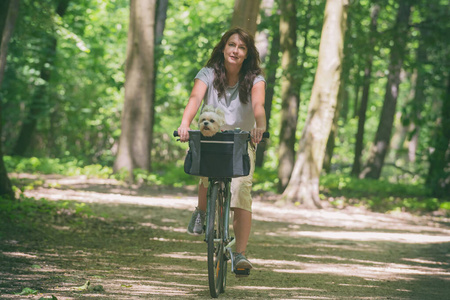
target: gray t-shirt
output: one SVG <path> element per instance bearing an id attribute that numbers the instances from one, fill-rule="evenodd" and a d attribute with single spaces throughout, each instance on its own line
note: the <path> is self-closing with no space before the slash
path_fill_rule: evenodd
<path id="1" fill-rule="evenodd" d="M 255 120 L 251 100 L 244 104 L 239 100 L 239 81 L 235 86 L 226 88 L 224 97 L 219 98 L 217 90 L 213 87 L 214 73 L 214 69 L 205 67 L 200 70 L 194 79 L 199 79 L 207 85 L 207 90 L 204 99 L 203 105 L 211 105 L 214 107 L 219 107 L 224 111 L 226 124 L 220 128 L 223 130 L 232 130 L 239 127 L 242 130 L 249 131 L 255 127 Z M 266 81 L 262 75 L 258 75 L 254 80 L 253 85 L 261 81 Z"/>

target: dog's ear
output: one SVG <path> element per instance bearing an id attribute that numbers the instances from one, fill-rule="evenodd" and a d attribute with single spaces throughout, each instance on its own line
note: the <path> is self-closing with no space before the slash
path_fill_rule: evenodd
<path id="1" fill-rule="evenodd" d="M 213 106 L 209 105 L 205 105 L 202 109 L 201 113 L 208 112 L 214 112 L 215 110 Z"/>
<path id="2" fill-rule="evenodd" d="M 215 110 L 215 112 L 220 118 L 220 120 L 216 120 L 220 123 L 220 127 L 221 126 L 225 124 L 225 116 L 224 112 L 221 108 L 217 107 Z"/>
<path id="3" fill-rule="evenodd" d="M 221 117 L 224 118 L 225 116 L 224 111 L 219 107 L 218 106 L 215 110 L 215 113 Z"/>

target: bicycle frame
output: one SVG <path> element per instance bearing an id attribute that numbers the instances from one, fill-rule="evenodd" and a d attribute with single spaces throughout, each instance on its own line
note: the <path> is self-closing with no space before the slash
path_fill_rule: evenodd
<path id="1" fill-rule="evenodd" d="M 213 201 L 210 195 L 211 188 L 214 183 L 217 182 L 220 184 L 219 191 L 225 194 L 225 200 L 222 206 L 224 210 L 224 216 L 225 216 L 223 225 L 224 229 L 224 238 L 223 242 L 226 244 L 226 248 L 231 247 L 235 243 L 234 239 L 230 242 L 229 226 L 229 222 L 231 197 L 230 186 L 231 182 L 231 178 L 209 178 L 209 185 L 207 195 L 207 209 L 210 205 L 210 201 Z M 206 232 L 208 232 L 209 226 L 209 222 L 206 222 Z M 205 241 L 207 241 L 207 236 L 205 236 Z M 221 207 L 217 207 L 216 210 L 217 210 Z"/>

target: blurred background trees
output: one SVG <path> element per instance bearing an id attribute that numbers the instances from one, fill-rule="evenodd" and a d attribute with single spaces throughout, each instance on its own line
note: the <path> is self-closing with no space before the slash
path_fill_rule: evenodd
<path id="1" fill-rule="evenodd" d="M 426 1 L 422 0 L 349 0 L 345 35 L 336 114 L 331 116 L 334 128 L 330 133 L 324 163 L 329 165 L 320 172 L 322 182 L 335 178 L 368 177 L 383 181 L 422 186 L 430 196 L 446 199 L 450 196 L 449 70 L 448 23 L 450 12 L 447 0 Z M 120 141 L 125 132 L 122 116 L 128 105 L 126 98 L 126 79 L 127 45 L 130 22 L 130 0 L 69 1 L 65 0 L 21 0 L 15 27 L 10 39 L 0 97 L 2 109 L 2 152 L 10 162 L 22 157 L 52 158 L 74 161 L 81 165 L 97 164 L 111 168 L 118 157 Z M 138 168 L 159 176 L 167 175 L 175 168 L 180 169 L 187 145 L 177 143 L 170 133 L 178 127 L 196 73 L 206 62 L 212 49 L 226 30 L 246 18 L 256 25 L 256 36 L 267 81 L 266 107 L 271 138 L 258 152 L 258 165 L 263 166 L 255 177 L 262 189 L 281 193 L 288 183 L 296 158 L 285 160 L 283 152 L 296 153 L 303 150 L 300 141 L 309 114 L 308 109 L 315 81 L 324 79 L 316 77 L 322 30 L 325 20 L 325 3 L 334 1 L 298 0 L 265 0 L 257 1 L 209 0 L 161 1 L 155 1 L 154 16 L 148 16 L 157 26 L 145 36 L 154 43 L 154 54 L 144 58 L 155 63 L 143 89 L 153 86 L 154 92 L 145 95 L 133 88 L 151 108 L 149 112 L 143 112 L 148 122 L 147 163 L 134 165 L 127 170 Z M 138 64 L 149 69 L 151 63 L 142 60 Z M 239 7 L 245 5 L 255 7 L 250 12 Z M 128 147 L 137 147 L 138 141 L 132 141 Z M 338 177 L 324 177 L 327 173 Z M 1 19 L 6 16 L 2 8 Z"/>

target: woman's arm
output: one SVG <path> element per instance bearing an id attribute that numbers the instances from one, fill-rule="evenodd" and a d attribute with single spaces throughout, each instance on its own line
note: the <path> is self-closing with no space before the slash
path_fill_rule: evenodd
<path id="1" fill-rule="evenodd" d="M 259 143 L 262 139 L 262 135 L 266 130 L 266 117 L 264 105 L 265 101 L 265 81 L 260 81 L 253 86 L 251 91 L 252 99 L 252 106 L 256 123 L 256 127 L 251 131 L 252 138 L 253 143 Z"/>
<path id="2" fill-rule="evenodd" d="M 196 79 L 194 83 L 194 86 L 191 92 L 188 103 L 184 111 L 181 123 L 178 129 L 179 137 L 180 137 L 180 141 L 185 142 L 189 140 L 189 135 L 188 131 L 190 130 L 190 125 L 192 121 L 196 115 L 199 108 L 203 99 L 207 89 L 207 85 L 203 81 Z"/>

